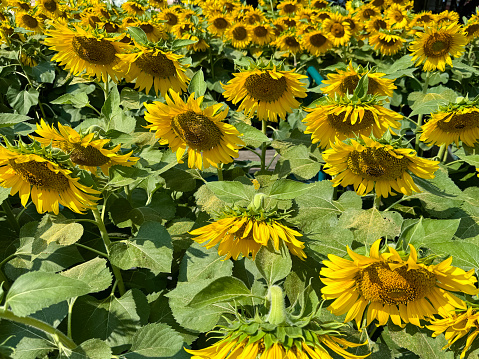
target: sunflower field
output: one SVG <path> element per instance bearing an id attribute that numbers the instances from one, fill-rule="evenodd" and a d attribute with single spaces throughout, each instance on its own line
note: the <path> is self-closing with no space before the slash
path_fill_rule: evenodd
<path id="1" fill-rule="evenodd" d="M 349 0 L 342 6 L 323 0 L 260 0 L 256 7 L 239 0 L 191 0 L 171 4 L 165 0 L 129 0 L 118 6 L 110 0 L 0 0 L 0 358 L 144 359 L 148 358 L 203 359 L 397 359 L 479 359 L 479 10 L 465 18 L 453 11 L 415 11 L 411 0 Z"/>

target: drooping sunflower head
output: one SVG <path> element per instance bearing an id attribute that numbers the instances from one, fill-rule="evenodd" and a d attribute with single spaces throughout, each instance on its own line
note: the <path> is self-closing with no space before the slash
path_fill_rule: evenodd
<path id="1" fill-rule="evenodd" d="M 434 17 L 431 11 L 424 11 L 417 14 L 415 14 L 411 22 L 410 26 L 423 26 L 423 27 L 427 24 L 434 22 Z"/>
<path id="2" fill-rule="evenodd" d="M 318 146 L 322 148 L 328 148 L 332 146 L 334 142 L 356 137 L 360 135 L 369 136 L 373 134 L 376 138 L 380 138 L 390 128 L 400 128 L 400 122 L 402 115 L 383 107 L 382 102 L 378 97 L 370 95 L 362 99 L 354 99 L 354 96 L 328 98 L 313 109 L 306 109 L 310 112 L 303 120 L 307 127 L 304 133 L 311 134 L 313 144 L 318 142 Z"/>
<path id="3" fill-rule="evenodd" d="M 97 172 L 97 168 L 101 169 L 104 175 L 108 176 L 109 170 L 113 165 L 132 166 L 140 159 L 132 156 L 132 152 L 125 154 L 120 153 L 121 144 L 114 146 L 110 146 L 110 140 L 97 138 L 95 133 L 83 134 L 78 132 L 69 126 L 65 126 L 59 123 L 57 131 L 54 126 L 50 126 L 42 119 L 41 123 L 37 125 L 36 133 L 41 137 L 33 136 L 34 139 L 44 146 L 50 145 L 55 148 L 59 148 L 68 155 L 72 163 L 82 169 L 89 170 L 94 176 Z"/>
<path id="4" fill-rule="evenodd" d="M 46 15 L 49 18 L 56 18 L 62 15 L 62 6 L 59 1 L 58 3 L 56 0 L 40 0 L 36 2 L 36 3 L 42 13 Z"/>
<path id="5" fill-rule="evenodd" d="M 288 16 L 292 16 L 302 8 L 301 3 L 295 0 L 283 0 L 285 1 L 281 1 L 278 5 L 277 8 L 279 11 L 279 15 L 283 16 L 284 15 Z"/>
<path id="6" fill-rule="evenodd" d="M 129 26 L 133 26 L 141 28 L 150 42 L 157 42 L 160 40 L 168 40 L 169 36 L 164 26 L 161 22 L 155 20 L 149 19 L 151 20 L 143 21 L 139 20 L 129 25 Z"/>
<path id="7" fill-rule="evenodd" d="M 322 92 L 332 97 L 336 94 L 342 96 L 353 93 L 362 77 L 367 74 L 368 78 L 368 94 L 386 96 L 391 97 L 396 86 L 394 84 L 394 80 L 383 78 L 386 74 L 378 72 L 374 69 L 371 69 L 367 67 L 358 66 L 354 67 L 351 61 L 345 71 L 341 70 L 337 70 L 337 73 L 331 73 L 327 75 L 328 79 L 323 81 L 324 84 L 330 85 L 322 88 L 321 87 Z"/>
<path id="8" fill-rule="evenodd" d="M 455 23 L 450 24 L 440 25 L 433 27 L 427 27 L 424 33 L 420 32 L 416 33 L 417 39 L 411 43 L 410 50 L 412 53 L 412 61 L 414 61 L 416 66 L 424 63 L 423 68 L 424 71 L 433 71 L 437 69 L 444 72 L 446 64 L 453 66 L 451 57 L 459 57 L 464 53 L 464 48 L 468 41 L 463 31 L 459 25 Z"/>
<path id="9" fill-rule="evenodd" d="M 369 3 L 370 4 L 365 4 L 361 6 L 361 7 L 357 9 L 357 15 L 360 20 L 362 23 L 370 20 L 370 18 L 376 16 L 380 15 L 380 12 L 376 7 Z"/>
<path id="10" fill-rule="evenodd" d="M 378 320 L 378 325 L 385 325 L 389 319 L 398 326 L 403 326 L 405 322 L 421 327 L 420 321 L 429 319 L 439 312 L 447 312 L 456 308 L 466 308 L 465 303 L 450 292 L 456 291 L 475 295 L 479 290 L 475 287 L 476 279 L 473 274 L 473 270 L 467 272 L 460 268 L 452 266 L 452 256 L 437 265 L 429 264 L 419 258 L 414 246 L 410 245 L 410 252 L 408 256 L 402 255 L 392 247 L 388 247 L 386 252 L 381 253 L 380 248 L 381 240 L 377 240 L 371 247 L 368 257 L 356 253 L 348 247 L 348 253 L 352 261 L 332 255 L 328 256 L 329 260 L 322 262 L 326 267 L 321 270 L 320 278 L 326 286 L 322 288 L 323 298 L 334 300 L 328 309 L 336 315 L 346 314 L 345 322 L 355 320 L 358 327 L 362 327 L 364 311 L 366 311 L 366 325 L 371 324 L 374 320 Z"/>
<path id="11" fill-rule="evenodd" d="M 96 205 L 99 192 L 80 183 L 80 179 L 73 176 L 72 171 L 58 163 L 51 153 L 45 158 L 45 149 L 38 149 L 38 142 L 28 146 L 13 146 L 7 143 L 8 149 L 0 145 L 0 185 L 5 188 L 11 188 L 10 195 L 19 194 L 22 205 L 26 206 L 30 197 L 35 205 L 38 213 L 51 212 L 58 214 L 62 205 L 77 213 L 82 213 Z"/>
<path id="12" fill-rule="evenodd" d="M 438 168 L 438 161 L 434 161 L 417 157 L 414 150 L 406 148 L 396 148 L 390 145 L 383 144 L 362 135 L 362 141 L 350 140 L 351 144 L 347 144 L 339 141 L 332 143 L 331 148 L 323 152 L 323 158 L 326 162 L 325 172 L 333 176 L 333 186 L 344 186 L 353 185 L 356 192 L 360 195 L 364 195 L 375 189 L 377 195 L 386 198 L 390 195 L 395 195 L 394 191 L 408 195 L 413 191 L 420 192 L 409 173 L 422 178 L 430 179 L 434 177 L 434 173 Z"/>
<path id="13" fill-rule="evenodd" d="M 400 36 L 391 31 L 383 30 L 369 37 L 369 42 L 374 48 L 374 50 L 378 51 L 383 55 L 391 56 L 397 53 L 403 48 L 403 44 L 407 41 Z"/>
<path id="14" fill-rule="evenodd" d="M 323 10 L 329 6 L 329 2 L 326 0 L 311 0 L 310 3 L 310 7 L 315 10 Z"/>
<path id="15" fill-rule="evenodd" d="M 223 122 L 228 112 L 228 108 L 222 109 L 223 104 L 215 104 L 204 109 L 200 108 L 204 97 L 195 98 L 192 93 L 185 104 L 178 94 L 171 89 L 166 97 L 166 103 L 156 102 L 152 104 L 145 104 L 146 109 L 145 120 L 152 123 L 146 127 L 155 132 L 156 137 L 162 145 L 168 145 L 176 155 L 179 163 L 183 163 L 183 156 L 187 151 L 188 157 L 188 167 L 202 169 L 211 166 L 217 167 L 221 163 L 231 163 L 238 155 L 238 149 L 245 145 L 239 137 L 239 133 L 234 126 Z"/>
<path id="16" fill-rule="evenodd" d="M 247 117 L 251 117 L 256 113 L 259 120 L 277 121 L 278 116 L 284 120 L 286 113 L 292 112 L 294 108 L 299 107 L 299 103 L 294 97 L 306 98 L 306 84 L 300 81 L 306 78 L 306 76 L 295 73 L 294 70 L 288 71 L 279 70 L 273 65 L 268 65 L 264 67 L 256 67 L 237 73 L 233 74 L 234 78 L 225 85 L 222 85 L 225 90 L 223 94 L 227 100 L 231 101 L 235 104 L 241 101 L 238 111 L 243 111 Z"/>
<path id="17" fill-rule="evenodd" d="M 366 29 L 370 34 L 374 34 L 381 30 L 382 29 L 387 29 L 389 24 L 385 21 L 387 20 L 381 16 L 374 16 L 368 21 L 366 25 Z"/>
<path id="18" fill-rule="evenodd" d="M 422 126 L 422 133 L 420 140 L 430 144 L 441 145 L 443 144 L 448 145 L 454 142 L 458 145 L 460 140 L 468 146 L 474 147 L 479 138 L 479 100 L 473 100 L 463 99 L 455 103 L 452 103 L 431 114 L 431 118 L 426 124 Z"/>

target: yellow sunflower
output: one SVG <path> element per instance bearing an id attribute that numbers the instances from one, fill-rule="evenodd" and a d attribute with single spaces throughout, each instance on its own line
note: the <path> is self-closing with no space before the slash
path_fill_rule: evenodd
<path id="1" fill-rule="evenodd" d="M 37 0 L 36 3 L 42 13 L 46 15 L 47 17 L 52 18 L 56 18 L 62 15 L 62 5 L 58 2 L 55 0 Z"/>
<path id="2" fill-rule="evenodd" d="M 431 11 L 424 11 L 417 14 L 415 14 L 411 24 L 411 26 L 423 26 L 432 22 L 434 22 L 434 16 Z"/>
<path id="3" fill-rule="evenodd" d="M 96 195 L 101 193 L 80 183 L 78 178 L 71 177 L 72 172 L 60 166 L 56 163 L 33 153 L 28 154 L 8 149 L 0 145 L 0 185 L 5 188 L 11 188 L 10 195 L 14 195 L 18 192 L 22 205 L 26 206 L 30 196 L 32 201 L 35 205 L 38 213 L 43 213 L 49 211 L 59 214 L 59 205 L 62 205 L 77 213 L 82 213 L 87 210 L 94 207 L 99 199 Z"/>
<path id="4" fill-rule="evenodd" d="M 145 14 L 146 9 L 148 8 L 139 3 L 135 1 L 125 1 L 121 6 L 122 9 L 126 11 L 128 15 L 135 16 L 139 16 Z"/>
<path id="5" fill-rule="evenodd" d="M 426 327 L 434 332 L 431 337 L 436 337 L 442 333 L 444 333 L 445 337 L 448 342 L 447 345 L 442 348 L 443 350 L 449 347 L 461 339 L 467 336 L 464 346 L 460 356 L 461 359 L 465 357 L 467 352 L 479 334 L 479 310 L 476 308 L 470 307 L 463 311 L 456 311 L 449 313 L 439 313 L 444 317 L 439 319 L 436 318 L 429 323 Z"/>
<path id="6" fill-rule="evenodd" d="M 411 43 L 410 50 L 412 53 L 412 61 L 414 61 L 416 67 L 424 62 L 423 71 L 434 71 L 437 69 L 441 71 L 445 71 L 445 65 L 448 64 L 453 67 L 451 57 L 461 57 L 464 52 L 464 48 L 468 41 L 460 26 L 456 23 L 452 23 L 441 26 L 433 27 L 426 27 L 424 33 L 420 32 L 416 33 L 417 39 Z"/>
<path id="7" fill-rule="evenodd" d="M 382 9 L 388 6 L 388 1 L 386 0 L 373 0 L 369 2 L 371 5 L 377 8 Z"/>
<path id="8" fill-rule="evenodd" d="M 226 32 L 226 38 L 231 42 L 232 46 L 238 49 L 242 49 L 247 47 L 251 41 L 251 36 L 249 27 L 241 23 L 234 23 Z"/>
<path id="9" fill-rule="evenodd" d="M 357 15 L 356 15 L 358 18 L 360 23 L 363 23 L 367 21 L 372 17 L 374 17 L 380 15 L 380 11 L 375 7 L 369 3 L 370 4 L 365 4 L 358 8 L 357 11 Z"/>
<path id="10" fill-rule="evenodd" d="M 228 112 L 228 108 L 221 110 L 224 104 L 216 104 L 201 110 L 203 97 L 194 100 L 194 93 L 189 97 L 186 104 L 175 91 L 170 90 L 169 95 L 165 96 L 167 104 L 156 102 L 152 104 L 145 104 L 146 109 L 145 120 L 152 123 L 146 127 L 155 132 L 160 144 L 169 146 L 176 155 L 179 163 L 183 163 L 182 159 L 185 152 L 188 152 L 188 167 L 202 169 L 211 166 L 217 167 L 219 163 L 231 163 L 238 155 L 238 149 L 246 144 L 238 137 L 239 133 L 234 126 L 223 122 Z"/>
<path id="11" fill-rule="evenodd" d="M 266 21 L 266 17 L 264 13 L 259 9 L 254 9 L 252 8 L 248 11 L 247 11 L 243 19 L 243 20 L 246 24 L 253 25 L 259 23 L 265 22 Z"/>
<path id="12" fill-rule="evenodd" d="M 148 3 L 151 8 L 158 8 L 162 9 L 168 7 L 168 2 L 165 0 L 148 0 Z"/>
<path id="13" fill-rule="evenodd" d="M 63 151 L 69 154 L 70 160 L 81 168 L 89 171 L 94 174 L 96 174 L 98 166 L 107 177 L 110 169 L 113 165 L 132 166 L 140 159 L 132 156 L 132 151 L 126 154 L 118 154 L 121 148 L 121 144 L 109 149 L 104 147 L 110 143 L 110 139 L 94 139 L 95 134 L 93 133 L 83 136 L 72 128 L 58 123 L 58 131 L 52 125 L 51 127 L 42 119 L 35 132 L 42 137 L 33 136 L 34 139 L 45 146 L 52 145 L 52 147 L 59 148 Z"/>
<path id="14" fill-rule="evenodd" d="M 479 20 L 475 19 L 477 20 L 469 21 L 468 20 L 467 25 L 464 26 L 464 32 L 468 40 L 468 42 L 470 42 L 474 39 L 478 37 L 479 37 Z"/>
<path id="15" fill-rule="evenodd" d="M 451 106 L 431 114 L 431 118 L 427 123 L 422 126 L 422 133 L 420 140 L 430 144 L 441 145 L 443 144 L 448 145 L 454 142 L 459 146 L 459 140 L 471 147 L 474 147 L 476 142 L 479 138 L 479 106 L 475 103 L 465 106 Z"/>
<path id="16" fill-rule="evenodd" d="M 306 49 L 311 55 L 318 57 L 327 52 L 332 46 L 331 42 L 325 35 L 321 30 L 314 30 L 305 34 L 304 34 L 301 41 L 302 47 Z"/>
<path id="17" fill-rule="evenodd" d="M 318 146 L 321 148 L 329 148 L 334 141 L 340 141 L 361 135 L 368 136 L 372 133 L 376 138 L 380 138 L 390 127 L 399 129 L 401 125 L 398 121 L 403 118 L 403 116 L 382 106 L 379 102 L 373 99 L 367 100 L 352 101 L 350 98 L 346 97 L 341 99 L 329 98 L 325 104 L 322 104 L 313 109 L 306 109 L 309 113 L 303 120 L 307 127 L 304 134 L 311 134 L 313 144 L 319 142 Z"/>
<path id="18" fill-rule="evenodd" d="M 315 10 L 323 10 L 329 7 L 329 2 L 326 0 L 311 0 L 310 3 L 310 7 Z"/>
<path id="19" fill-rule="evenodd" d="M 458 23 L 459 21 L 459 15 L 457 12 L 453 11 L 446 10 L 442 12 L 434 15 L 434 19 L 435 23 L 440 24 L 444 22 L 446 23 L 450 23 L 450 22 L 454 23 Z"/>
<path id="20" fill-rule="evenodd" d="M 109 34 L 116 33 L 120 33 L 124 34 L 124 30 L 121 22 L 109 21 L 107 21 L 103 23 L 102 28 L 104 30 Z"/>
<path id="21" fill-rule="evenodd" d="M 335 47 L 348 44 L 351 38 L 352 34 L 350 28 L 350 23 L 344 19 L 341 15 L 337 14 L 331 13 L 330 18 L 325 20 L 322 25 L 322 29 L 325 34 Z"/>
<path id="22" fill-rule="evenodd" d="M 20 11 L 18 11 L 15 15 L 15 21 L 18 27 L 21 27 L 27 30 L 29 30 L 39 34 L 42 34 L 44 30 L 44 25 L 42 20 L 32 14 L 26 12 Z"/>
<path id="23" fill-rule="evenodd" d="M 171 7 L 165 8 L 160 11 L 157 16 L 158 19 L 164 21 L 164 25 L 166 26 L 168 30 L 171 30 L 173 26 L 177 25 L 179 22 L 179 13 L 182 7 L 178 6 L 175 6 Z"/>
<path id="24" fill-rule="evenodd" d="M 277 220 L 269 218 L 265 218 L 260 215 L 256 216 L 246 213 L 227 212 L 223 217 L 210 224 L 194 230 L 188 233 L 194 236 L 193 240 L 201 244 L 208 242 L 204 246 L 209 249 L 218 244 L 218 254 L 221 256 L 226 255 L 225 260 L 231 258 L 237 260 L 240 254 L 246 257 L 251 256 L 254 261 L 258 251 L 269 243 L 273 244 L 277 251 L 280 249 L 281 243 L 284 243 L 291 253 L 302 259 L 307 258 L 303 250 L 305 244 L 296 238 L 303 235 L 283 224 Z"/>
<path id="25" fill-rule="evenodd" d="M 404 7 L 396 4 L 391 5 L 386 11 L 386 20 L 389 26 L 389 28 L 400 29 L 406 28 L 409 22 L 408 14 Z"/>
<path id="26" fill-rule="evenodd" d="M 222 14 L 216 14 L 208 19 L 208 31 L 213 34 L 219 36 L 223 35 L 226 30 L 231 26 L 231 23 L 229 17 Z"/>
<path id="27" fill-rule="evenodd" d="M 388 24 L 385 19 L 381 16 L 374 16 L 368 21 L 366 25 L 366 29 L 370 34 L 374 34 L 381 30 L 382 29 L 387 29 L 389 25 Z"/>
<path id="28" fill-rule="evenodd" d="M 351 31 L 351 35 L 352 37 L 359 33 L 361 30 L 361 25 L 360 25 L 355 17 L 351 16 L 347 15 L 349 16 L 343 16 L 343 20 L 349 24 L 349 30 Z"/>
<path id="29" fill-rule="evenodd" d="M 397 88 L 394 84 L 394 80 L 383 78 L 386 74 L 378 72 L 374 72 L 367 68 L 362 66 L 354 67 L 351 61 L 345 71 L 341 70 L 337 70 L 337 73 L 331 73 L 327 75 L 328 79 L 323 81 L 324 84 L 330 85 L 322 88 L 321 87 L 322 92 L 332 97 L 336 94 L 343 97 L 346 94 L 352 94 L 357 86 L 361 78 L 367 74 L 368 78 L 368 94 L 375 95 L 381 95 L 390 97 L 393 95 L 393 91 Z"/>
<path id="30" fill-rule="evenodd" d="M 70 29 L 67 25 L 56 22 L 53 29 L 49 29 L 46 33 L 48 36 L 44 41 L 45 45 L 58 52 L 50 60 L 58 62 L 74 75 L 80 75 L 84 73 L 88 76 L 94 77 L 107 83 L 109 75 L 115 81 L 121 78 L 122 74 L 113 69 L 118 64 L 119 59 L 116 55 L 122 53 L 128 44 L 117 42 L 100 34 L 89 32 L 76 25 L 72 25 L 74 30 Z"/>
<path id="31" fill-rule="evenodd" d="M 278 4 L 277 8 L 279 11 L 279 15 L 284 16 L 282 15 L 290 16 L 297 12 L 302 8 L 301 3 L 295 0 L 283 0 Z"/>
<path id="32" fill-rule="evenodd" d="M 434 161 L 417 157 L 413 149 L 396 149 L 389 145 L 384 145 L 365 136 L 361 136 L 365 145 L 351 139 L 351 145 L 338 141 L 332 144 L 332 148 L 325 151 L 322 155 L 326 163 L 324 171 L 334 177 L 332 181 L 334 187 L 339 185 L 344 186 L 353 185 L 356 192 L 360 195 L 364 195 L 370 192 L 375 188 L 376 196 L 387 198 L 389 194 L 396 195 L 392 190 L 411 196 L 412 191 L 421 192 L 415 184 L 409 172 L 421 178 L 430 179 L 435 178 L 434 173 L 438 168 L 438 161 Z"/>
<path id="33" fill-rule="evenodd" d="M 238 111 L 243 111 L 247 117 L 252 117 L 255 113 L 260 121 L 271 121 L 276 122 L 278 116 L 284 120 L 286 113 L 290 113 L 301 104 L 294 97 L 306 98 L 306 84 L 299 80 L 307 78 L 306 76 L 295 73 L 294 70 L 288 71 L 277 70 L 275 65 L 272 69 L 262 69 L 256 68 L 233 74 L 234 78 L 225 85 L 222 85 L 225 90 L 223 96 L 228 100 L 236 104 L 241 101 Z"/>
<path id="34" fill-rule="evenodd" d="M 379 325 L 385 325 L 389 319 L 396 325 L 403 327 L 405 322 L 421 327 L 420 320 L 430 319 L 439 312 L 452 310 L 456 308 L 466 308 L 465 303 L 450 291 L 454 291 L 475 294 L 479 292 L 475 285 L 474 269 L 466 272 L 460 268 L 451 266 L 452 256 L 437 265 L 428 265 L 418 259 L 416 249 L 409 244 L 410 253 L 406 261 L 393 247 L 388 247 L 388 252 L 380 253 L 380 246 L 381 240 L 377 240 L 371 247 L 369 257 L 357 254 L 348 247 L 347 251 L 352 261 L 333 255 L 328 255 L 329 260 L 322 262 L 327 267 L 320 270 L 320 279 L 325 285 L 322 290 L 324 300 L 335 300 L 328 308 L 333 314 L 338 315 L 346 314 L 345 322 L 353 320 L 361 327 L 363 315 L 367 307 L 366 318 L 366 325 L 370 324 L 376 319 Z"/>
<path id="35" fill-rule="evenodd" d="M 399 52 L 403 47 L 403 45 L 406 40 L 395 34 L 391 32 L 387 31 L 381 31 L 369 37 L 369 41 L 370 45 L 374 47 L 374 50 L 379 51 L 383 55 L 391 56 Z"/>
<path id="36" fill-rule="evenodd" d="M 129 26 L 140 27 L 144 32 L 149 42 L 157 42 L 161 39 L 164 40 L 168 40 L 169 36 L 164 27 L 163 24 L 157 22 L 153 20 L 143 21 L 139 20 Z"/>
<path id="37" fill-rule="evenodd" d="M 300 40 L 296 33 L 295 29 L 291 29 L 282 33 L 273 43 L 273 45 L 278 47 L 279 50 L 287 52 L 291 54 L 295 54 L 302 51 Z"/>
<path id="38" fill-rule="evenodd" d="M 257 25 L 252 25 L 250 29 L 251 31 L 251 38 L 253 43 L 261 46 L 264 45 L 271 43 L 275 37 L 273 28 L 270 25 L 266 24 L 255 24 Z"/>

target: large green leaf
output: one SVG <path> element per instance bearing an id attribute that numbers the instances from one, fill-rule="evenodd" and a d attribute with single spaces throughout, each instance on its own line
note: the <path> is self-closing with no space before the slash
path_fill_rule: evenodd
<path id="1" fill-rule="evenodd" d="M 249 186 L 237 181 L 217 181 L 215 182 L 208 182 L 206 185 L 214 194 L 217 197 L 221 200 L 227 202 L 232 203 L 243 200 L 244 201 L 252 201 L 255 191 L 252 185 Z"/>
<path id="2" fill-rule="evenodd" d="M 216 279 L 195 295 L 188 305 L 193 308 L 201 308 L 212 304 L 246 296 L 252 296 L 251 292 L 242 281 L 234 277 L 221 277 Z"/>
<path id="3" fill-rule="evenodd" d="M 124 357 L 131 359 L 157 358 L 160 357 L 171 357 L 183 349 L 183 338 L 174 330 L 164 323 L 151 323 L 139 329 L 132 339 L 132 345 L 128 353 L 124 354 Z"/>
<path id="4" fill-rule="evenodd" d="M 15 124 L 27 121 L 32 118 L 28 116 L 19 114 L 7 113 L 4 113 L 0 114 L 0 127 L 9 127 Z"/>
<path id="5" fill-rule="evenodd" d="M 204 77 L 203 71 L 200 68 L 191 79 L 191 80 L 188 87 L 188 92 L 191 93 L 195 93 L 195 98 L 197 98 L 204 95 L 206 91 L 206 83 Z"/>
<path id="6" fill-rule="evenodd" d="M 99 339 L 94 338 L 86 341 L 82 343 L 76 348 L 72 352 L 68 357 L 70 359 L 107 359 L 111 358 L 112 354 L 111 349 L 105 342 Z"/>
<path id="7" fill-rule="evenodd" d="M 242 139 L 246 144 L 247 146 L 251 146 L 255 148 L 259 147 L 264 143 L 270 143 L 271 141 L 263 132 L 248 124 L 244 122 L 240 121 L 234 123 L 234 125 L 237 129 L 242 135 Z"/>
<path id="8" fill-rule="evenodd" d="M 411 244 L 418 248 L 422 246 L 428 247 L 432 242 L 446 242 L 452 239 L 458 228 L 460 223 L 460 219 L 444 220 L 419 218 L 419 220 L 406 220 L 403 224 L 403 228 L 400 237 L 404 242 L 404 248 L 406 248 L 407 244 Z"/>
<path id="9" fill-rule="evenodd" d="M 287 179 L 281 179 L 274 182 L 270 189 L 268 193 L 267 193 L 269 197 L 276 199 L 280 199 L 285 200 L 290 199 L 294 199 L 306 193 L 312 189 L 312 186 L 308 184 L 300 182 Z"/>
<path id="10" fill-rule="evenodd" d="M 82 108 L 88 105 L 89 101 L 88 94 L 84 92 L 80 92 L 73 94 L 69 93 L 62 95 L 56 99 L 50 102 L 52 104 L 69 104 L 75 107 L 76 108 Z"/>
<path id="11" fill-rule="evenodd" d="M 255 263 L 260 273 L 267 282 L 269 286 L 286 277 L 291 272 L 292 266 L 292 260 L 289 251 L 285 245 L 281 245 L 281 250 L 275 250 L 272 245 L 268 246 L 262 246 L 255 259 Z"/>

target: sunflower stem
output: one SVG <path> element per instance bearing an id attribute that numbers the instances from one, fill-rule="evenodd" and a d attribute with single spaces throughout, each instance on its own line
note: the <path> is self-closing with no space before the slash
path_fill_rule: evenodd
<path id="1" fill-rule="evenodd" d="M 373 208 L 374 208 L 378 210 L 379 210 L 379 208 L 381 204 L 381 196 L 378 196 L 376 193 L 374 197 Z"/>
<path id="2" fill-rule="evenodd" d="M 285 309 L 285 305 L 282 288 L 276 285 L 274 285 L 269 288 L 268 294 L 268 298 L 271 302 L 270 311 L 267 318 L 268 322 L 274 325 L 278 325 L 285 324 L 287 318 Z"/>
<path id="3" fill-rule="evenodd" d="M 78 297 L 72 297 L 68 302 L 68 309 L 67 328 L 67 335 L 71 340 L 72 336 L 72 312 L 73 306 L 77 298 Z"/>
<path id="4" fill-rule="evenodd" d="M 441 160 L 441 163 L 445 163 L 447 162 L 448 154 L 448 146 L 446 146 L 443 157 Z"/>
<path id="5" fill-rule="evenodd" d="M 50 335 L 56 339 L 61 345 L 68 349 L 72 350 L 78 346 L 75 343 L 75 342 L 63 333 L 55 328 L 44 322 L 30 317 L 20 317 L 16 315 L 5 307 L 0 308 L 0 319 L 5 319 L 17 323 L 24 324 L 31 327 L 38 329 Z"/>
<path id="6" fill-rule="evenodd" d="M 212 52 L 211 47 L 208 48 L 209 56 L 211 71 L 211 76 L 214 83 L 215 77 L 215 69 L 214 71 L 215 62 L 213 60 L 213 56 Z"/>
<path id="7" fill-rule="evenodd" d="M 436 159 L 442 162 L 445 152 L 447 152 L 447 146 L 446 144 L 442 144 L 440 147 L 440 148 L 436 157 Z"/>
<path id="8" fill-rule="evenodd" d="M 261 171 L 264 171 L 266 168 L 266 149 L 267 145 L 266 142 L 263 142 L 261 148 L 261 158 L 260 156 L 261 162 Z M 265 136 L 266 134 L 267 124 L 266 120 L 262 120 L 262 132 Z"/>
<path id="9" fill-rule="evenodd" d="M 419 114 L 418 119 L 416 130 L 416 132 L 415 149 L 419 156 L 423 155 L 422 154 L 422 151 L 419 146 L 420 142 L 419 138 L 420 138 L 421 134 L 420 133 L 423 122 L 423 114 Z M 430 73 L 431 72 L 427 71 L 425 81 L 423 85 L 422 92 L 424 94 L 426 94 L 428 89 L 430 77 Z"/>
<path id="10" fill-rule="evenodd" d="M 108 258 L 108 256 L 107 254 L 90 247 L 79 243 L 75 243 L 75 245 L 81 248 L 83 248 L 92 252 L 102 257 L 107 258 Z"/>
<path id="11" fill-rule="evenodd" d="M 18 235 L 20 231 L 20 227 L 18 222 L 15 216 L 12 211 L 11 206 L 7 198 L 2 203 L 2 208 L 4 211 L 7 217 L 8 223 L 9 221 L 11 225 L 17 235 Z"/>
<path id="12" fill-rule="evenodd" d="M 102 217 L 99 212 L 96 208 L 91 210 L 93 214 L 102 239 L 107 252 L 108 257 L 110 254 L 110 250 L 111 242 L 107 231 Z M 125 286 L 122 278 L 120 269 L 112 264 L 111 264 L 113 272 L 115 278 L 118 283 L 118 287 L 120 295 L 123 296 L 125 293 Z"/>
<path id="13" fill-rule="evenodd" d="M 223 181 L 223 171 L 222 164 L 219 164 L 219 166 L 217 168 L 218 181 Z"/>

